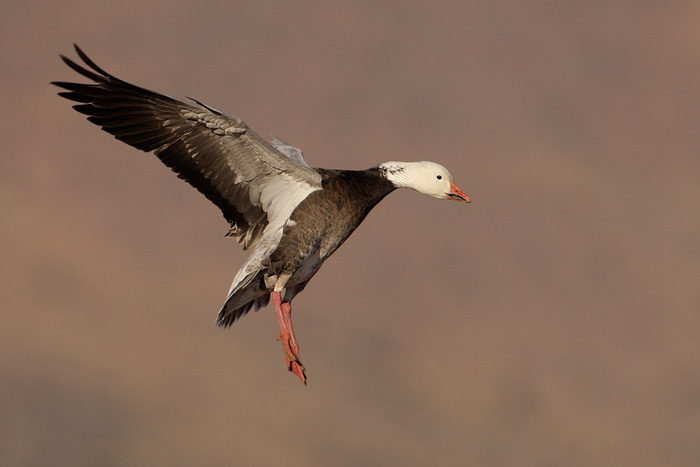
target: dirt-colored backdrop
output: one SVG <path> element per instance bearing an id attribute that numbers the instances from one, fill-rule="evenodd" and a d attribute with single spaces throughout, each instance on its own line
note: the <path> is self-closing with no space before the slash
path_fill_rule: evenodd
<path id="1" fill-rule="evenodd" d="M 641 466 L 700 465 L 700 5 L 693 1 L 268 2 L 123 0 L 118 2 L 4 2 L 0 21 L 0 216 L 0 464 L 4 466 L 382 465 Z M 58 58 L 59 52 L 75 57 L 71 43 L 78 42 L 102 67 L 132 82 L 170 95 L 190 96 L 244 118 L 261 135 L 272 133 L 304 149 L 309 164 L 335 168 L 365 168 L 386 160 L 434 160 L 448 167 L 473 204 L 440 202 L 409 191 L 398 191 L 382 202 L 295 301 L 295 324 L 309 377 L 308 388 L 285 370 L 275 316 L 271 309 L 247 317 L 226 332 L 215 327 L 214 318 L 245 252 L 224 235 L 228 228 L 217 209 L 150 156 L 118 142 L 74 112 L 47 82 L 78 78 Z"/>

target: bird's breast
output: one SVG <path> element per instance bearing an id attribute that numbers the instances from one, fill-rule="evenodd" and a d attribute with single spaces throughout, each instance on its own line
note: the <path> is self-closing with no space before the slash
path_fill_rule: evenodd
<path id="1" fill-rule="evenodd" d="M 306 258 L 314 253 L 318 254 L 319 265 L 342 245 L 342 244 L 359 225 L 374 206 L 387 194 L 394 189 L 381 179 L 378 186 L 375 179 L 358 179 L 355 171 L 326 179 L 323 189 L 312 192 L 295 208 L 285 225 L 280 243 L 271 256 L 272 270 L 276 272 L 293 272 L 302 267 Z"/>

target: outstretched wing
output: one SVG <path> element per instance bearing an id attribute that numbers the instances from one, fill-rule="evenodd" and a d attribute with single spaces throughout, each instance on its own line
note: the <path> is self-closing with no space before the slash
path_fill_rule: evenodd
<path id="1" fill-rule="evenodd" d="M 219 207 L 231 227 L 228 235 L 236 237 L 247 248 L 255 244 L 268 224 L 284 222 L 293 208 L 311 192 L 321 188 L 321 176 L 317 171 L 280 152 L 254 132 L 240 119 L 195 101 L 191 103 L 144 89 L 116 78 L 99 67 L 76 45 L 77 54 L 90 69 L 86 68 L 63 56 L 65 63 L 75 71 L 92 80 L 94 84 L 52 82 L 66 91 L 58 94 L 79 104 L 73 106 L 78 112 L 88 115 L 88 120 L 127 144 L 147 152 L 153 151 L 160 160 Z"/>

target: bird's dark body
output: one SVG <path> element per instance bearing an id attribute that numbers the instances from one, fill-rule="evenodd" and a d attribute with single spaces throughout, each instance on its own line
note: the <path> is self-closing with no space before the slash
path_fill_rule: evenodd
<path id="1" fill-rule="evenodd" d="M 299 268 L 312 247 L 317 249 L 321 260 L 328 258 L 350 235 L 359 225 L 374 206 L 395 189 L 394 185 L 381 175 L 377 168 L 361 171 L 317 169 L 321 174 L 323 189 L 313 192 L 297 206 L 290 217 L 290 223 L 286 226 L 281 240 L 278 246 L 270 256 L 270 262 L 268 274 L 277 276 L 283 273 L 293 273 Z"/>
<path id="2" fill-rule="evenodd" d="M 301 292 L 326 259 L 339 248 L 361 223 L 373 207 L 396 188 L 392 183 L 383 176 L 380 169 L 372 168 L 361 171 L 318 169 L 322 179 L 322 189 L 312 192 L 295 208 L 283 230 L 282 236 L 277 246 L 263 262 L 262 267 L 240 291 L 232 294 L 220 313 L 217 323 L 226 328 L 254 308 L 265 306 L 278 278 L 287 276 L 285 300 L 290 301 Z"/>

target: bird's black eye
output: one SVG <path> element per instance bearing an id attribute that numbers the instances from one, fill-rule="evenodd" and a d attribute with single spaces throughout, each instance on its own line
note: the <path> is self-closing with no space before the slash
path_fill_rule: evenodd
<path id="1" fill-rule="evenodd" d="M 442 176 L 440 175 L 438 175 L 436 176 L 438 180 L 441 180 L 442 178 Z"/>

